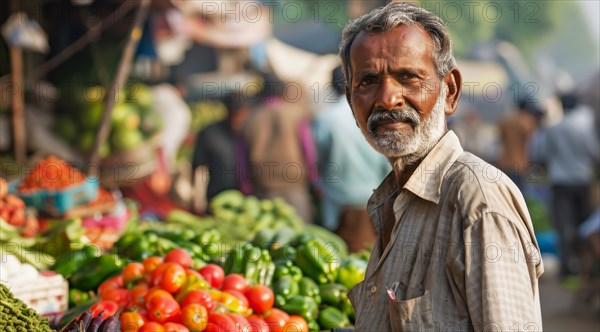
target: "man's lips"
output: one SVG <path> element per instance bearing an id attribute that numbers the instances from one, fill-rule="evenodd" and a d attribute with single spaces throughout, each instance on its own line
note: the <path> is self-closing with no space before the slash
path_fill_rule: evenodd
<path id="1" fill-rule="evenodd" d="M 408 122 L 400 121 L 381 121 L 376 125 L 376 129 L 379 131 L 390 131 L 405 130 L 412 129 L 412 123 Z"/>

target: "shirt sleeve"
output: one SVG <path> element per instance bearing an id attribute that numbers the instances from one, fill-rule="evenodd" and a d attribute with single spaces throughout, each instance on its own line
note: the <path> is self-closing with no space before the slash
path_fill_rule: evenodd
<path id="1" fill-rule="evenodd" d="M 465 296 L 473 327 L 475 331 L 542 331 L 542 325 L 539 300 L 538 279 L 543 270 L 538 246 L 527 231 L 523 221 L 518 220 L 514 222 L 496 213 L 485 213 L 480 219 L 464 231 L 465 251 Z"/>

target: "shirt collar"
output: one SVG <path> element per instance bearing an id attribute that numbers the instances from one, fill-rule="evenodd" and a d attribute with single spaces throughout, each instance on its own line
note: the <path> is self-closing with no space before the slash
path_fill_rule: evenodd
<path id="1" fill-rule="evenodd" d="M 453 131 L 448 131 L 437 143 L 415 170 L 405 185 L 404 188 L 410 191 L 421 198 L 435 203 L 439 202 L 441 186 L 443 177 L 451 166 L 458 158 L 463 151 L 458 138 Z M 395 177 L 393 170 L 383 181 L 379 187 L 374 192 L 368 204 L 368 209 L 370 210 L 379 206 L 397 190 L 397 186 Z"/>
<path id="2" fill-rule="evenodd" d="M 437 204 L 439 202 L 442 180 L 449 169 L 458 158 L 463 151 L 458 138 L 453 131 L 448 131 L 433 148 L 415 170 L 405 185 L 404 188 L 412 192 L 419 197 Z"/>

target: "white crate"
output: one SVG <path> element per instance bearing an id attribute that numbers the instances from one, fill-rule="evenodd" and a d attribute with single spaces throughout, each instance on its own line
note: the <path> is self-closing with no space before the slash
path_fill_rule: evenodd
<path id="1" fill-rule="evenodd" d="M 48 271 L 41 271 L 39 279 L 23 284 L 14 284 L 6 283 L 13 295 L 18 298 L 41 315 L 48 318 L 51 323 L 58 321 L 68 309 L 68 283 L 61 275 Z"/>

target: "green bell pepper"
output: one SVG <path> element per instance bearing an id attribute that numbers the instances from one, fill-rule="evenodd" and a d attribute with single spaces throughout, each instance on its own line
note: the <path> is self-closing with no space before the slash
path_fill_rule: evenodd
<path id="1" fill-rule="evenodd" d="M 302 270 L 298 267 L 293 264 L 293 262 L 287 260 L 283 262 L 279 262 L 276 266 L 273 279 L 276 281 L 283 276 L 288 275 L 292 277 L 297 283 L 302 279 L 303 275 Z"/>
<path id="2" fill-rule="evenodd" d="M 63 277 L 68 278 L 74 273 L 88 260 L 90 260 L 97 256 L 97 252 L 98 248 L 90 245 L 84 245 L 81 249 L 70 251 L 70 250 L 59 256 L 51 268 L 54 271 L 62 275 Z"/>
<path id="3" fill-rule="evenodd" d="M 298 282 L 299 290 L 299 295 L 308 296 L 313 298 L 317 304 L 320 304 L 322 299 L 321 299 L 319 287 L 315 282 L 315 281 L 308 277 L 302 277 L 300 281 Z"/>
<path id="4" fill-rule="evenodd" d="M 299 315 L 308 321 L 311 320 L 315 320 L 318 314 L 318 305 L 313 298 L 306 296 L 295 295 L 297 296 L 292 296 L 286 300 L 286 303 L 280 308 L 284 311 L 289 314 Z"/>
<path id="5" fill-rule="evenodd" d="M 294 263 L 301 268 L 304 274 L 312 278 L 319 283 L 323 284 L 335 282 L 338 272 L 340 259 L 336 252 L 330 250 L 325 243 L 315 239 L 312 239 L 298 247 L 298 254 Z"/>
<path id="6" fill-rule="evenodd" d="M 349 290 L 353 288 L 357 284 L 363 280 L 366 272 L 367 262 L 363 260 L 355 258 L 349 258 L 342 263 L 338 272 L 337 282 L 345 286 Z"/>
<path id="7" fill-rule="evenodd" d="M 74 273 L 70 279 L 70 283 L 71 287 L 86 291 L 95 290 L 101 282 L 121 270 L 125 264 L 124 260 L 114 254 L 106 254 L 87 261 L 76 273 Z"/>
<path id="8" fill-rule="evenodd" d="M 291 297 L 299 294 L 299 286 L 297 282 L 289 275 L 284 275 L 275 282 L 273 286 L 273 291 L 276 295 L 280 295 L 287 299 Z"/>
<path id="9" fill-rule="evenodd" d="M 271 285 L 275 269 L 276 268 L 269 253 L 267 249 L 263 249 L 261 253 L 260 259 L 258 263 L 259 273 L 258 277 L 257 284 L 269 286 Z"/>
<path id="10" fill-rule="evenodd" d="M 276 282 L 282 277 L 284 276 L 288 276 L 290 275 L 290 271 L 288 266 L 286 265 L 288 264 L 276 264 L 276 268 L 275 268 L 273 280 Z"/>
<path id="11" fill-rule="evenodd" d="M 343 285 L 333 283 L 335 284 L 328 284 L 319 286 L 319 292 L 323 303 L 331 305 L 337 307 L 339 307 L 344 299 L 347 298 L 347 288 Z"/>
<path id="12" fill-rule="evenodd" d="M 347 327 L 352 326 L 347 316 L 343 314 L 340 310 L 334 307 L 329 306 L 324 308 L 319 311 L 317 321 L 321 329 L 325 330 L 329 330 L 334 328 L 343 327 Z"/>
<path id="13" fill-rule="evenodd" d="M 308 328 L 310 332 L 317 332 L 321 331 L 321 330 L 317 321 L 313 319 L 314 320 L 307 321 Z"/>

